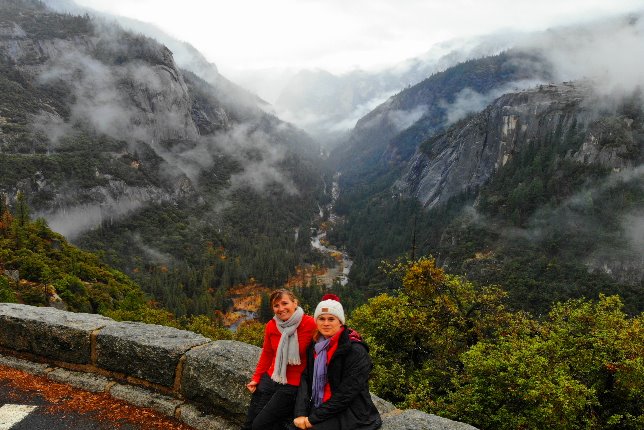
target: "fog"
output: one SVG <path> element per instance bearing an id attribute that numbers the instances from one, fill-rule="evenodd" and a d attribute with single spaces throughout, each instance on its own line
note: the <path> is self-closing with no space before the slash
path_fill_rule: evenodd
<path id="1" fill-rule="evenodd" d="M 68 207 L 57 211 L 46 212 L 35 214 L 39 217 L 45 218 L 50 228 L 66 237 L 69 240 L 74 240 L 81 234 L 98 226 L 104 223 L 111 223 L 131 214 L 143 207 L 143 202 L 137 199 L 127 198 L 115 199 L 108 197 L 105 201 L 99 204 L 87 204 Z"/>
<path id="2" fill-rule="evenodd" d="M 540 53 L 552 63 L 556 82 L 584 79 L 590 79 L 600 95 L 625 95 L 644 84 L 644 75 L 640 72 L 644 66 L 644 31 L 644 21 L 642 12 L 617 19 L 595 22 L 585 26 L 554 29 L 537 36 L 522 45 L 527 49 L 533 49 Z"/>
<path id="3" fill-rule="evenodd" d="M 487 93 L 480 93 L 468 88 L 463 89 L 457 94 L 453 103 L 449 104 L 443 100 L 440 105 L 446 110 L 447 125 L 450 125 L 460 120 L 473 113 L 480 112 L 496 99 L 504 94 L 511 92 L 515 92 L 535 87 L 544 82 L 537 80 L 523 80 L 513 82 L 497 88 Z"/>
<path id="4" fill-rule="evenodd" d="M 201 175 L 212 168 L 219 157 L 229 157 L 237 163 L 239 170 L 230 177 L 228 189 L 220 190 L 220 199 L 229 199 L 234 192 L 246 187 L 263 194 L 268 186 L 276 184 L 289 194 L 298 194 L 296 184 L 280 166 L 288 151 L 282 142 L 246 124 L 232 125 L 226 130 L 211 136 L 199 136 L 191 115 L 192 100 L 181 75 L 173 68 L 157 63 L 163 59 L 164 46 L 144 40 L 138 42 L 148 44 L 146 54 L 154 57 L 149 61 L 131 59 L 125 63 L 115 64 L 109 62 L 110 57 L 127 53 L 129 47 L 120 37 L 120 30 L 113 26 L 99 22 L 97 26 L 99 54 L 70 43 L 64 45 L 37 77 L 39 83 L 62 85 L 69 90 L 71 103 L 67 119 L 44 111 L 32 118 L 32 128 L 48 137 L 51 150 L 55 151 L 64 142 L 62 138 L 73 136 L 82 129 L 104 135 L 123 143 L 130 154 L 149 147 L 163 161 L 157 173 L 176 188 L 185 188 L 185 180 L 190 182 L 192 190 L 198 190 Z M 53 228 L 69 238 L 73 238 L 109 219 L 116 221 L 159 200 L 156 195 L 142 195 L 136 201 L 127 197 L 133 189 L 120 183 L 116 188 L 100 198 L 96 204 L 74 206 L 42 214 Z M 179 190 L 166 190 L 169 196 Z M 222 201 L 219 206 L 223 208 L 228 205 Z"/>
<path id="5" fill-rule="evenodd" d="M 617 220 L 618 225 L 611 225 L 607 219 L 598 220 L 596 207 L 602 207 L 602 195 L 609 193 L 621 184 L 633 184 L 637 186 L 644 184 L 644 164 L 636 167 L 612 173 L 594 188 L 585 188 L 570 197 L 554 208 L 544 208 L 536 212 L 529 221 L 529 227 L 523 230 L 517 229 L 507 230 L 502 233 L 509 239 L 515 236 L 524 237 L 537 242 L 544 241 L 553 230 L 564 230 L 570 233 L 583 234 L 587 237 L 596 237 L 594 253 L 587 262 L 589 266 L 595 268 L 600 267 L 605 263 L 600 260 L 607 256 L 627 264 L 637 263 L 635 267 L 644 261 L 644 214 L 641 209 L 636 209 Z M 612 230 L 615 226 L 621 231 L 617 245 L 620 251 L 619 255 L 615 254 L 615 243 L 605 243 L 602 235 L 606 234 L 612 237 L 616 237 Z"/>

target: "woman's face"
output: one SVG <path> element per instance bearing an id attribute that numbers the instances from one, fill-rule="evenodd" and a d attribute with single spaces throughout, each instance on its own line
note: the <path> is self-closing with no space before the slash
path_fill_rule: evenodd
<path id="1" fill-rule="evenodd" d="M 288 295 L 284 294 L 273 302 L 273 309 L 274 313 L 280 320 L 285 321 L 291 318 L 298 306 L 297 301 L 293 301 Z"/>
<path id="2" fill-rule="evenodd" d="M 316 320 L 317 328 L 320 333 L 326 338 L 332 337 L 334 335 L 339 331 L 342 325 L 340 320 L 336 316 L 329 314 L 320 314 Z"/>

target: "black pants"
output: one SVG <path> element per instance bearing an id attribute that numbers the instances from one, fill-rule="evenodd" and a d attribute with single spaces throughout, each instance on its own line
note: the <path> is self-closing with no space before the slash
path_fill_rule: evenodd
<path id="1" fill-rule="evenodd" d="M 337 430 L 341 429 L 340 421 L 336 418 L 331 418 L 323 422 L 317 424 L 313 426 L 312 430 Z M 287 429 L 290 430 L 299 430 L 294 424 L 290 423 Z"/>
<path id="2" fill-rule="evenodd" d="M 293 419 L 293 411 L 298 386 L 280 384 L 275 382 L 265 373 L 261 378 L 256 390 L 252 396 L 246 421 L 241 430 L 283 430 Z"/>

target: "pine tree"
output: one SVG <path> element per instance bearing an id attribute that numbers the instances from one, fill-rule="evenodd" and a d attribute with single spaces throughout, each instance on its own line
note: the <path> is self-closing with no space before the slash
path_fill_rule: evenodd
<path id="1" fill-rule="evenodd" d="M 24 193 L 18 191 L 17 198 L 17 217 L 18 223 L 20 227 L 24 227 L 27 223 L 29 219 L 29 210 Z"/>

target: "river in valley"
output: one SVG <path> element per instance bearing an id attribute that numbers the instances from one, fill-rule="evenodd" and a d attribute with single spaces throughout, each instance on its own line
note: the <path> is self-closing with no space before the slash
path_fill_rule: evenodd
<path id="1" fill-rule="evenodd" d="M 348 278 L 353 262 L 348 253 L 335 247 L 326 240 L 327 234 L 325 229 L 320 228 L 311 238 L 311 246 L 323 253 L 332 256 L 336 262 L 335 267 L 330 267 L 325 275 L 321 277 L 320 281 L 329 288 L 337 279 L 344 287 L 348 282 Z M 340 192 L 339 185 L 339 172 L 334 175 L 331 192 L 332 199 L 326 208 L 329 215 L 328 220 L 326 224 L 328 228 L 333 228 L 334 224 L 339 220 L 334 211 L 335 204 Z M 323 225 L 323 216 L 324 212 L 321 207 L 320 212 L 320 225 Z"/>

